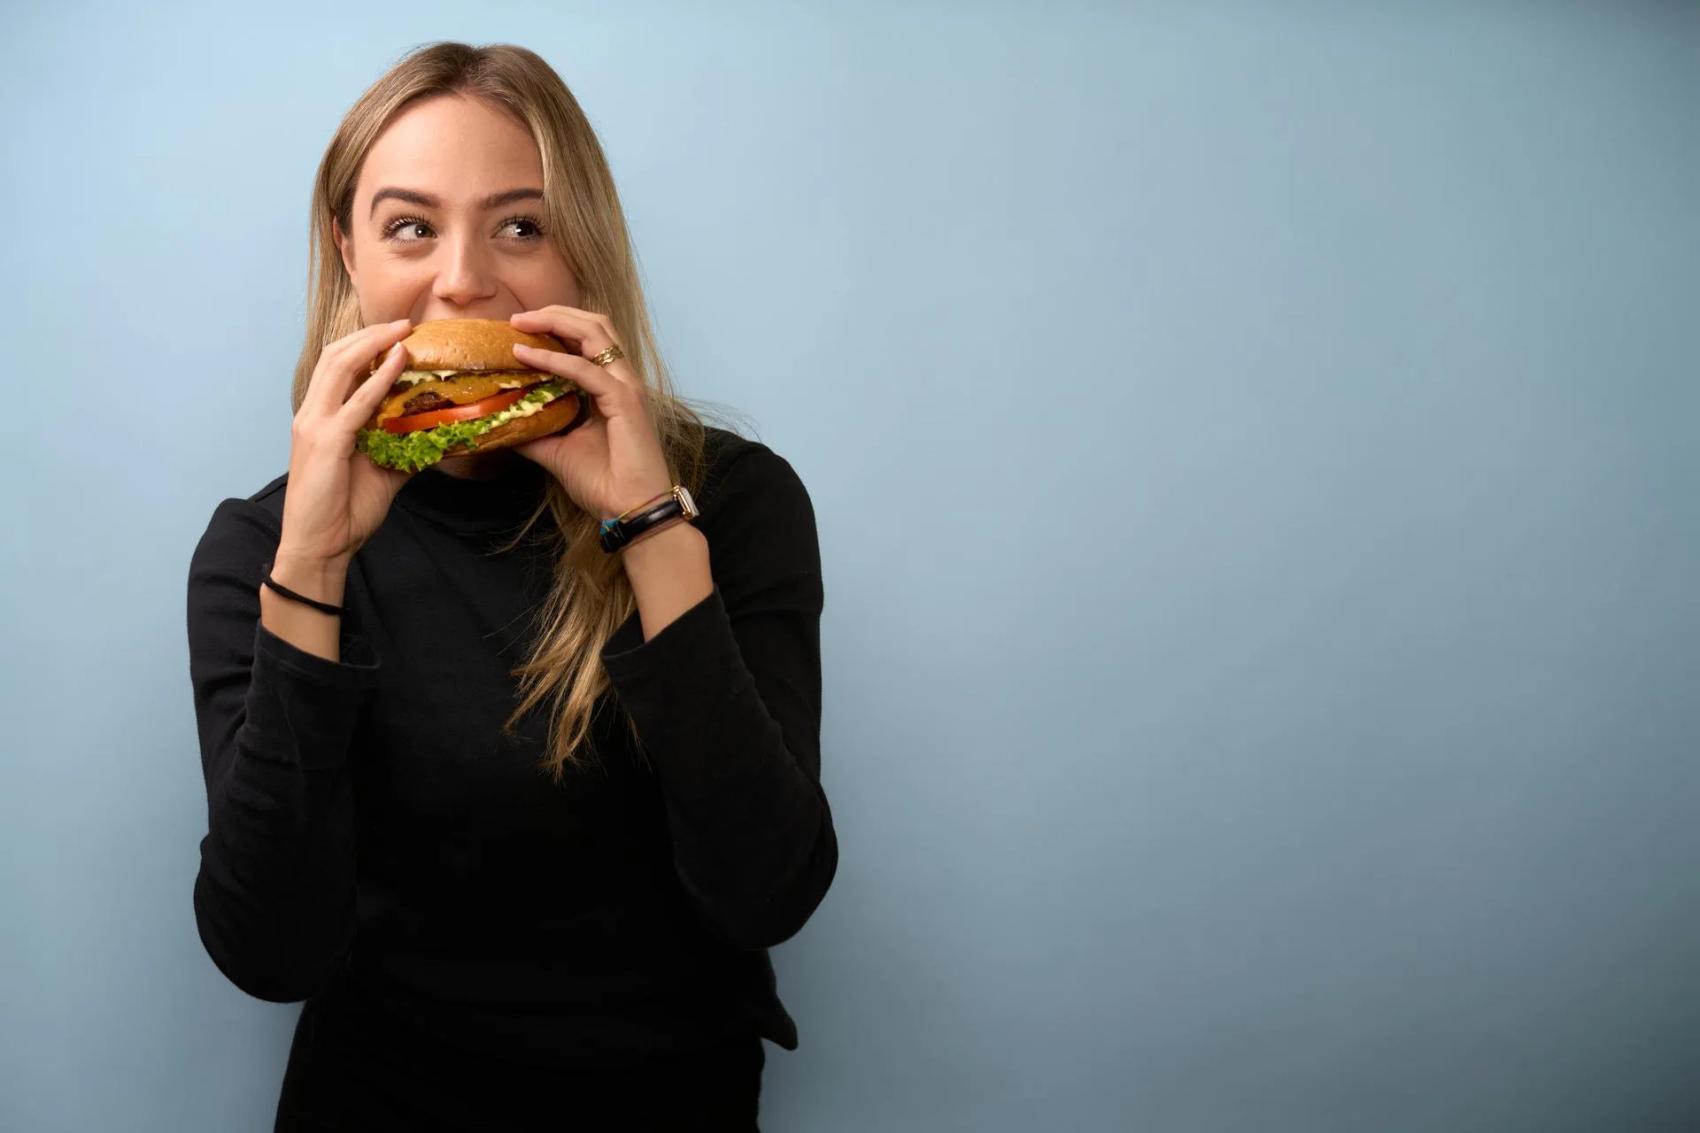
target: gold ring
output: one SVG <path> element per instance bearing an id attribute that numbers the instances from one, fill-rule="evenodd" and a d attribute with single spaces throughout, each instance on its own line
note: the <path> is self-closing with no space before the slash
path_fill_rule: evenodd
<path id="1" fill-rule="evenodd" d="M 624 352 L 618 344 L 614 344 L 587 359 L 595 364 L 605 367 L 613 361 L 625 357 Z"/>

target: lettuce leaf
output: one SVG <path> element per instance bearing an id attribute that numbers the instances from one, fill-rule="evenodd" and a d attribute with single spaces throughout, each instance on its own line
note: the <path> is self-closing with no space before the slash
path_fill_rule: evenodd
<path id="1" fill-rule="evenodd" d="M 448 449 L 463 443 L 473 450 L 477 448 L 475 438 L 514 416 L 521 406 L 529 402 L 546 402 L 566 394 L 567 390 L 555 383 L 543 383 L 525 394 L 521 399 L 497 413 L 469 421 L 459 421 L 402 434 L 391 433 L 381 428 L 363 428 L 356 433 L 355 450 L 364 453 L 377 465 L 415 473 L 439 461 Z"/>

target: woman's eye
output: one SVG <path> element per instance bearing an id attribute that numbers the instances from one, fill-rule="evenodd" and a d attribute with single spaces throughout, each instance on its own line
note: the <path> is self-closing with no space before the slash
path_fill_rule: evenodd
<path id="1" fill-rule="evenodd" d="M 429 223 L 418 217 L 403 216 L 389 221 L 382 230 L 383 239 L 404 243 L 417 242 L 424 237 L 416 238 L 418 229 L 431 230 Z M 517 216 L 504 219 L 498 227 L 498 232 L 517 225 L 521 230 L 515 237 L 524 243 L 540 239 L 545 232 L 536 218 L 527 216 Z M 411 232 L 409 236 L 402 235 Z"/>
<path id="2" fill-rule="evenodd" d="M 399 233 L 403 230 L 422 227 L 429 228 L 427 223 L 419 218 L 409 217 L 399 217 L 387 223 L 383 231 L 384 239 L 400 239 Z M 415 242 L 409 239 L 403 239 L 399 242 Z"/>
<path id="3" fill-rule="evenodd" d="M 526 241 L 535 240 L 542 236 L 543 230 L 536 218 L 528 216 L 514 216 L 503 221 L 501 227 L 506 228 L 511 225 L 517 225 L 530 230 L 530 235 L 521 235 L 517 238 Z"/>

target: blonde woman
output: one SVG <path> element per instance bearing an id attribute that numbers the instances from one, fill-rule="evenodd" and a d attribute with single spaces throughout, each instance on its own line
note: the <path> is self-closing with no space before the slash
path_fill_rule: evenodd
<path id="1" fill-rule="evenodd" d="M 193 553 L 187 586 L 191 673 L 210 816 L 193 897 L 199 933 L 211 960 L 235 986 L 268 1002 L 304 1002 L 277 1105 L 277 1129 L 755 1129 L 766 1039 L 795 1050 L 797 1027 L 778 997 L 767 949 L 795 935 L 821 901 L 837 869 L 837 837 L 819 778 L 821 570 L 811 499 L 789 462 L 764 445 L 712 424 L 674 392 L 655 346 L 619 200 L 599 142 L 568 87 L 539 56 L 520 47 L 435 43 L 408 54 L 359 98 L 332 137 L 313 184 L 306 338 L 295 373 L 289 471 L 248 497 L 223 499 Z M 407 362 L 395 345 L 423 320 L 498 318 L 571 347 L 519 358 L 577 383 L 594 409 L 577 427 L 509 449 L 456 456 L 412 473 L 378 467 L 354 441 Z M 600 545 L 601 523 L 657 499 L 677 509 L 612 551 Z"/>

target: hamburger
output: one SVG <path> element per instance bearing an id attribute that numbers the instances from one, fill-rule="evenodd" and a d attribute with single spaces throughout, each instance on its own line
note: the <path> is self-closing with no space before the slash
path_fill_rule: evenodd
<path id="1" fill-rule="evenodd" d="M 503 319 L 451 318 L 421 322 L 402 343 L 410 360 L 370 420 L 356 434 L 355 447 L 378 465 L 414 473 L 444 457 L 506 448 L 576 426 L 589 411 L 589 399 L 571 380 L 523 365 L 511 350 L 514 343 L 523 343 L 542 349 L 567 352 L 563 343 L 551 335 L 522 332 Z M 370 364 L 369 374 L 381 365 L 381 356 Z"/>

